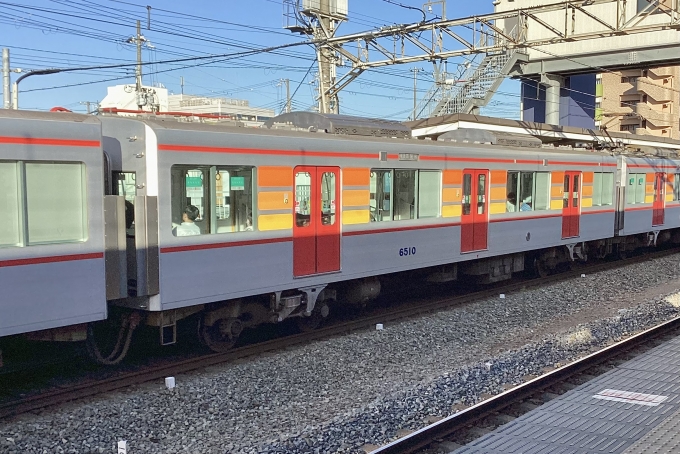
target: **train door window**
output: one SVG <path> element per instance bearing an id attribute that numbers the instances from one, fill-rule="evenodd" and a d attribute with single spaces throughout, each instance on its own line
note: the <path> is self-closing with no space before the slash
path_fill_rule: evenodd
<path id="1" fill-rule="evenodd" d="M 519 185 L 518 202 L 520 211 L 531 211 L 533 208 L 534 172 L 520 172 L 519 181 Z"/>
<path id="2" fill-rule="evenodd" d="M 626 184 L 626 204 L 635 204 L 635 191 L 637 178 L 637 174 L 628 174 L 628 178 Z"/>
<path id="3" fill-rule="evenodd" d="M 86 225 L 85 169 L 83 164 L 69 163 L 26 163 L 25 168 L 25 177 L 28 244 L 37 244 L 71 242 L 82 241 L 86 239 Z"/>
<path id="4" fill-rule="evenodd" d="M 565 174 L 564 177 L 563 198 L 563 208 L 568 208 L 569 206 L 570 181 L 570 175 Z"/>
<path id="5" fill-rule="evenodd" d="M 21 244 L 22 221 L 20 214 L 19 176 L 17 163 L 0 162 L 0 210 L 3 214 L 4 219 L 0 226 L 0 247 L 5 246 L 17 246 Z"/>
<path id="6" fill-rule="evenodd" d="M 441 206 L 441 172 L 437 171 L 428 171 L 420 170 L 418 178 L 418 218 L 424 218 L 439 217 Z"/>
<path id="7" fill-rule="evenodd" d="M 519 172 L 508 172 L 507 181 L 506 193 L 507 197 L 506 206 L 506 212 L 517 212 L 517 200 L 518 184 Z"/>
<path id="8" fill-rule="evenodd" d="M 635 198 L 635 204 L 641 203 L 645 203 L 646 181 L 646 174 L 641 173 L 636 175 Z"/>
<path id="9" fill-rule="evenodd" d="M 464 174 L 463 179 L 463 185 L 462 208 L 462 214 L 467 215 L 471 214 L 471 187 L 472 185 L 471 174 Z"/>
<path id="10" fill-rule="evenodd" d="M 486 174 L 479 173 L 477 180 L 477 214 L 484 214 L 486 211 Z"/>
<path id="11" fill-rule="evenodd" d="M 113 194 L 116 195 L 123 196 L 125 200 L 126 230 L 126 234 L 129 236 L 134 236 L 134 206 L 136 194 L 136 176 L 135 172 L 113 172 L 113 178 L 114 182 L 113 187 Z"/>
<path id="12" fill-rule="evenodd" d="M 551 174 L 548 172 L 536 172 L 534 180 L 534 189 L 532 197 L 532 206 L 533 210 L 548 210 L 550 203 L 550 192 Z"/>
<path id="13" fill-rule="evenodd" d="M 573 202 L 572 207 L 576 208 L 579 207 L 579 200 L 580 196 L 579 192 L 580 186 L 580 175 L 574 175 L 573 180 L 573 185 L 572 192 Z"/>
<path id="14" fill-rule="evenodd" d="M 676 173 L 674 176 L 674 187 L 673 200 L 675 201 L 680 200 L 680 173 Z"/>
<path id="15" fill-rule="evenodd" d="M 382 170 L 372 169 L 370 176 L 370 199 L 369 203 L 370 209 L 370 217 L 372 222 L 389 221 L 392 219 L 392 170 Z"/>
<path id="16" fill-rule="evenodd" d="M 394 202 L 394 211 L 393 220 L 415 219 L 415 212 L 416 202 L 417 172 L 414 170 L 394 170 L 394 191 L 395 195 Z"/>
<path id="17" fill-rule="evenodd" d="M 322 225 L 334 225 L 336 221 L 336 199 L 335 201 L 336 190 L 335 173 L 331 172 L 324 172 L 321 176 L 321 221 Z"/>
<path id="18" fill-rule="evenodd" d="M 310 226 L 311 220 L 311 175 L 307 172 L 299 172 L 295 174 L 295 215 L 297 227 L 306 227 Z"/>

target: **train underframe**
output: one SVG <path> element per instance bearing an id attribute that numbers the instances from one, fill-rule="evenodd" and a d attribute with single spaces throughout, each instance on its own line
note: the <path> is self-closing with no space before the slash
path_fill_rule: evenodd
<path id="1" fill-rule="evenodd" d="M 98 363 L 109 365 L 118 364 L 130 350 L 135 329 L 144 325 L 158 329 L 158 338 L 161 345 L 175 344 L 178 339 L 178 322 L 190 322 L 195 329 L 193 336 L 212 351 L 223 352 L 233 348 L 244 329 L 253 328 L 268 323 L 278 323 L 292 318 L 304 332 L 320 326 L 333 309 L 352 306 L 366 306 L 380 295 L 381 291 L 403 281 L 404 274 L 429 283 L 443 283 L 457 280 L 463 275 L 469 283 L 488 284 L 510 279 L 517 273 L 526 271 L 545 276 L 569 268 L 575 263 L 612 257 L 623 258 L 637 250 L 667 244 L 680 244 L 680 228 L 585 242 L 578 242 L 539 250 L 517 253 L 399 273 L 364 278 L 318 286 L 294 289 L 267 294 L 188 307 L 169 311 L 151 312 L 110 304 L 109 318 L 105 321 L 34 332 L 22 336 L 33 341 L 85 341 L 90 356 Z M 2 365 L 2 351 L 0 347 L 0 368 Z"/>

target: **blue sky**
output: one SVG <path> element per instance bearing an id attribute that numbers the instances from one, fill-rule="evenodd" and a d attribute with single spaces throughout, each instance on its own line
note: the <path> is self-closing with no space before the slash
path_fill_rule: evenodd
<path id="1" fill-rule="evenodd" d="M 0 19 L 0 47 L 10 48 L 12 68 L 27 70 L 107 65 L 134 62 L 136 58 L 135 46 L 124 42 L 135 33 L 135 20 L 142 20 L 143 34 L 152 45 L 143 51 L 144 61 L 160 61 L 213 54 L 226 54 L 299 41 L 303 38 L 284 29 L 282 0 L 219 1 L 131 0 L 12 0 L 0 2 L 4 14 Z M 296 91 L 293 103 L 295 109 L 306 109 L 315 104 L 313 82 L 316 71 L 313 48 L 305 45 L 274 53 L 264 53 L 242 58 L 145 66 L 144 84 L 161 83 L 173 93 L 180 93 L 180 77 L 184 77 L 184 93 L 246 99 L 253 105 L 281 110 L 285 102 L 285 92 L 280 79 L 290 79 L 291 91 Z M 364 73 L 340 93 L 341 113 L 352 115 L 406 119 L 413 104 L 413 68 L 423 68 L 418 77 L 418 99 L 432 86 L 432 64 L 423 62 L 417 64 L 395 65 Z M 106 95 L 106 86 L 134 82 L 134 67 L 73 72 L 29 77 L 20 83 L 20 108 L 45 110 L 57 105 L 84 112 L 86 107 L 80 102 L 100 100 Z M 349 21 L 340 26 L 339 35 L 368 30 L 390 24 L 419 22 L 422 18 L 422 13 L 395 5 L 396 0 L 349 0 Z M 519 109 L 518 82 L 506 81 L 483 114 L 517 119 Z M 491 0 L 475 2 L 448 0 L 448 19 L 493 12 Z M 425 0 L 400 0 L 403 5 L 421 8 Z M 147 5 L 151 6 L 151 29 L 147 30 Z M 436 4 L 428 19 L 432 19 L 442 11 Z M 458 60 L 450 60 L 449 70 L 456 67 Z"/>

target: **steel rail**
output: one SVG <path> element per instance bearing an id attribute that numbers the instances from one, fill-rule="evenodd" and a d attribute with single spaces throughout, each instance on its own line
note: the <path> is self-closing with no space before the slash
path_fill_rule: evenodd
<path id="1" fill-rule="evenodd" d="M 509 283 L 503 286 L 457 296 L 439 298 L 429 301 L 413 302 L 387 312 L 368 316 L 357 320 L 335 324 L 315 331 L 297 334 L 242 347 L 226 353 L 213 353 L 168 364 L 151 366 L 141 370 L 120 374 L 114 377 L 93 381 L 87 381 L 54 389 L 17 400 L 11 400 L 0 403 L 0 419 L 6 418 L 75 400 L 84 398 L 164 378 L 190 372 L 207 367 L 226 363 L 236 360 L 311 342 L 372 327 L 379 323 L 391 322 L 424 314 L 442 310 L 465 303 L 471 303 L 504 293 L 520 291 L 574 278 L 585 272 L 590 273 L 613 269 L 633 263 L 640 263 L 664 257 L 678 252 L 677 247 L 615 261 L 586 265 L 575 270 L 546 277 Z"/>

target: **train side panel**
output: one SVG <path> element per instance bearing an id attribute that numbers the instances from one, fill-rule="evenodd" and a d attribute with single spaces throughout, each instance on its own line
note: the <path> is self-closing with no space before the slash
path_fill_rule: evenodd
<path id="1" fill-rule="evenodd" d="M 0 239 L 0 269 L 0 337 L 106 319 L 106 311 L 102 195 L 104 169 L 101 145 L 101 127 L 97 121 L 87 116 L 5 111 L 0 114 L 0 167 L 3 190 L 4 212 L 16 221 L 16 232 L 4 231 Z"/>

